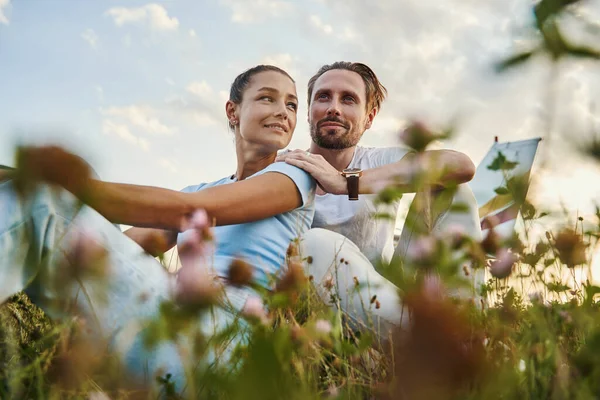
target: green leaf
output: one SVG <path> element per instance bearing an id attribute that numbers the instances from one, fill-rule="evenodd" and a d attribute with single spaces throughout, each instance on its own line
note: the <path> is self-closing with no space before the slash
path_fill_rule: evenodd
<path id="1" fill-rule="evenodd" d="M 568 285 L 563 284 L 559 282 L 551 282 L 546 285 L 549 291 L 553 292 L 558 293 L 564 292 L 571 289 Z"/>
<path id="2" fill-rule="evenodd" d="M 373 337 L 370 333 L 366 332 L 364 332 L 363 334 L 362 332 L 357 348 L 358 346 L 358 351 L 361 353 L 371 346 L 373 343 Z"/>
<path id="3" fill-rule="evenodd" d="M 461 213 L 465 213 L 469 212 L 469 207 L 467 204 L 463 203 L 456 203 L 458 204 L 454 204 L 449 208 L 450 212 Z"/>
<path id="4" fill-rule="evenodd" d="M 518 162 L 514 162 L 507 159 L 502 152 L 498 152 L 498 154 L 494 160 L 492 162 L 487 168 L 490 170 L 494 171 L 505 170 L 511 170 L 515 168 L 518 164 Z"/>
<path id="5" fill-rule="evenodd" d="M 532 55 L 536 53 L 535 49 L 513 55 L 501 61 L 495 65 L 496 72 L 500 73 L 504 72 L 509 69 L 520 65 L 524 63 L 531 58 Z"/>
<path id="6" fill-rule="evenodd" d="M 578 46 L 568 46 L 566 53 L 571 56 L 579 58 L 593 59 L 600 60 L 600 51 L 588 47 L 582 46 L 576 47 Z"/>
<path id="7" fill-rule="evenodd" d="M 499 195 L 505 195 L 510 193 L 509 190 L 505 187 L 499 187 L 494 189 L 495 193 Z"/>

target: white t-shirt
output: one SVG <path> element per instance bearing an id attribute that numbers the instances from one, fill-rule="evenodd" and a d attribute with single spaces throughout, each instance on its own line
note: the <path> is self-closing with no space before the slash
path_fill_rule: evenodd
<path id="1" fill-rule="evenodd" d="M 359 195 L 359 201 L 350 201 L 347 195 L 324 194 L 315 196 L 315 214 L 311 228 L 324 228 L 338 233 L 348 238 L 358 246 L 362 252 L 373 264 L 380 259 L 389 260 L 392 256 L 394 251 L 393 240 L 395 221 L 400 200 L 388 206 L 375 206 L 374 201 L 378 195 Z M 378 148 L 357 146 L 352 160 L 347 168 L 360 168 L 364 170 L 378 167 L 399 161 L 412 150 L 400 147 Z M 387 213 L 394 216 L 393 220 L 374 218 L 375 212 L 380 213 Z"/>

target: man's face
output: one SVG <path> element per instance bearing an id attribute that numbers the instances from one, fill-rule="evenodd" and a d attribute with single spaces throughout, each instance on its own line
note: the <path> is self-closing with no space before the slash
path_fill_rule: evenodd
<path id="1" fill-rule="evenodd" d="M 308 118 L 312 140 L 320 147 L 328 149 L 345 149 L 357 145 L 365 130 L 369 128 L 375 115 L 375 110 L 368 113 L 366 105 L 366 87 L 360 75 L 352 71 L 335 69 L 327 71 L 316 80 L 313 89 Z"/>

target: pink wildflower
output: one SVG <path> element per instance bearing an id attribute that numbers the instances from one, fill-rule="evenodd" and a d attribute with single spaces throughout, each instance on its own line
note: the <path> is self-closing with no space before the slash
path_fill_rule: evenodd
<path id="1" fill-rule="evenodd" d="M 514 265 L 518 259 L 517 255 L 509 251 L 508 249 L 503 248 L 498 251 L 496 255 L 496 260 L 493 261 L 490 266 L 490 271 L 493 276 L 499 279 L 503 279 L 508 277 L 511 273 Z"/>
<path id="2" fill-rule="evenodd" d="M 321 319 L 317 320 L 315 325 L 315 329 L 319 334 L 328 335 L 331 333 L 332 329 L 331 323 L 326 320 Z"/>
<path id="3" fill-rule="evenodd" d="M 266 312 L 262 301 L 259 297 L 253 296 L 249 296 L 246 301 L 241 311 L 242 315 L 248 318 L 260 321 L 261 323 L 266 324 L 268 323 L 268 317 Z"/>

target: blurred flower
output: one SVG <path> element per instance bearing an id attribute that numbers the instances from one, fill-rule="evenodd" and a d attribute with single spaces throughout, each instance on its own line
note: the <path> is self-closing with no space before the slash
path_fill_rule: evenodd
<path id="1" fill-rule="evenodd" d="M 15 185 L 18 191 L 25 194 L 39 181 L 54 184 L 62 187 L 74 194 L 85 203 L 89 201 L 89 196 L 94 193 L 87 193 L 90 180 L 94 174 L 93 170 L 85 160 L 57 146 L 30 147 L 19 147 L 15 156 L 17 167 L 15 174 Z"/>
<path id="2" fill-rule="evenodd" d="M 483 219 L 481 225 L 481 226 L 483 230 L 495 228 L 498 225 L 499 221 L 498 217 L 491 215 L 493 216 L 488 216 Z"/>
<path id="3" fill-rule="evenodd" d="M 500 249 L 496 255 L 496 259 L 491 263 L 490 267 L 490 271 L 493 276 L 499 279 L 503 279 L 508 277 L 511 273 L 514 265 L 518 259 L 517 255 L 504 248 Z"/>
<path id="4" fill-rule="evenodd" d="M 259 297 L 255 296 L 249 296 L 246 301 L 242 309 L 241 314 L 245 317 L 250 319 L 259 321 L 264 324 L 268 324 L 269 320 L 262 301 Z"/>
<path id="5" fill-rule="evenodd" d="M 529 298 L 532 303 L 540 303 L 543 301 L 543 297 L 542 293 L 538 291 L 539 292 L 534 292 L 529 294 Z"/>
<path id="6" fill-rule="evenodd" d="M 587 246 L 583 241 L 582 237 L 572 230 L 567 228 L 561 231 L 556 237 L 554 245 L 558 252 L 559 258 L 567 267 L 571 268 L 577 265 L 586 263 L 586 252 Z"/>
<path id="7" fill-rule="evenodd" d="M 411 314 L 410 329 L 397 331 L 399 340 L 395 340 L 394 368 L 395 374 L 393 392 L 385 398 L 420 399 L 446 399 L 461 398 L 462 390 L 478 381 L 481 376 L 486 373 L 485 353 L 481 338 L 473 335 L 478 331 L 466 309 L 459 307 L 449 299 L 434 301 L 430 300 L 423 290 L 408 292 L 403 299 Z"/>
<path id="8" fill-rule="evenodd" d="M 327 397 L 335 397 L 339 396 L 339 391 L 338 387 L 334 385 L 330 385 L 327 391 Z"/>
<path id="9" fill-rule="evenodd" d="M 207 257 L 214 253 L 212 238 L 212 231 L 208 224 L 207 216 L 204 210 L 199 210 L 192 214 L 185 225 L 189 228 L 181 233 L 178 248 L 178 253 L 182 266 L 203 266 L 208 264 Z"/>
<path id="10" fill-rule="evenodd" d="M 400 140 L 409 147 L 419 152 L 424 151 L 429 144 L 434 141 L 444 137 L 444 135 L 437 134 L 426 127 L 424 123 L 417 121 L 413 121 L 410 125 L 400 132 L 399 137 Z"/>
<path id="11" fill-rule="evenodd" d="M 291 241 L 287 249 L 286 255 L 289 261 L 290 260 L 296 261 L 299 256 L 299 245 L 297 241 L 298 240 L 295 240 Z"/>
<path id="12" fill-rule="evenodd" d="M 186 216 L 182 222 L 180 231 L 185 231 L 190 229 L 194 229 L 201 230 L 210 226 L 208 218 L 206 211 L 202 209 L 198 209 L 188 216 Z"/>
<path id="13" fill-rule="evenodd" d="M 518 368 L 520 372 L 524 372 L 526 369 L 526 364 L 525 360 L 521 359 L 520 359 L 519 363 Z"/>
<path id="14" fill-rule="evenodd" d="M 94 391 L 96 392 L 91 392 L 88 397 L 88 400 L 111 400 L 109 396 L 106 393 L 98 391 Z"/>
<path id="15" fill-rule="evenodd" d="M 565 322 L 569 324 L 573 322 L 572 314 L 565 310 L 561 310 L 559 313 L 559 315 L 562 319 Z"/>
<path id="16" fill-rule="evenodd" d="M 444 231 L 438 232 L 436 236 L 440 239 L 445 240 L 448 242 L 451 248 L 457 248 L 461 246 L 467 237 L 464 227 L 460 224 L 455 223 L 448 225 Z"/>
<path id="17" fill-rule="evenodd" d="M 188 266 L 181 267 L 177 275 L 175 296 L 178 303 L 189 306 L 202 307 L 208 306 L 217 302 L 222 294 L 223 287 L 207 269 L 199 266 Z"/>
<path id="18" fill-rule="evenodd" d="M 83 275 L 90 275 L 101 278 L 106 276 L 108 265 L 108 251 L 101 243 L 101 238 L 93 231 L 82 228 L 75 231 L 70 232 L 65 256 L 69 262 L 68 273 L 72 279 Z"/>
<path id="19" fill-rule="evenodd" d="M 107 344 L 101 341 L 92 341 L 88 335 L 82 332 L 82 328 L 85 329 L 85 320 L 76 320 L 72 330 L 68 329 L 62 331 L 57 344 L 56 353 L 52 359 L 48 372 L 51 381 L 56 383 L 59 387 L 71 389 L 77 388 L 94 374 L 99 371 L 108 354 L 106 352 Z"/>
<path id="20" fill-rule="evenodd" d="M 323 283 L 322 284 L 325 289 L 329 291 L 330 290 L 334 287 L 334 283 L 333 276 L 331 275 L 327 275 L 323 281 Z"/>
<path id="21" fill-rule="evenodd" d="M 301 344 L 305 342 L 307 338 L 304 328 L 298 325 L 293 325 L 291 329 L 291 340 L 298 344 Z"/>
<path id="22" fill-rule="evenodd" d="M 254 270 L 253 266 L 247 262 L 241 259 L 237 258 L 232 261 L 229 267 L 227 277 L 229 283 L 235 286 L 244 286 L 252 284 Z"/>
<path id="23" fill-rule="evenodd" d="M 445 288 L 441 279 L 438 274 L 426 274 L 423 280 L 423 287 L 422 285 L 423 294 L 428 300 L 433 301 L 438 301 L 442 300 L 445 296 Z"/>
<path id="24" fill-rule="evenodd" d="M 281 278 L 277 281 L 275 290 L 278 292 L 293 292 L 297 291 L 303 287 L 308 282 L 307 278 L 304 273 L 303 265 L 299 262 L 291 262 L 288 266 Z"/>
<path id="25" fill-rule="evenodd" d="M 326 320 L 320 319 L 316 321 L 315 325 L 315 329 L 317 333 L 325 335 L 329 335 L 331 333 L 332 329 L 331 323 Z"/>
<path id="26" fill-rule="evenodd" d="M 498 250 L 500 246 L 500 238 L 493 227 L 488 230 L 487 235 L 481 243 L 482 249 L 488 254 L 495 254 Z"/>
<path id="27" fill-rule="evenodd" d="M 435 238 L 431 236 L 422 236 L 413 242 L 411 246 L 407 249 L 407 258 L 413 262 L 423 264 L 431 261 L 435 253 L 437 242 Z"/>

